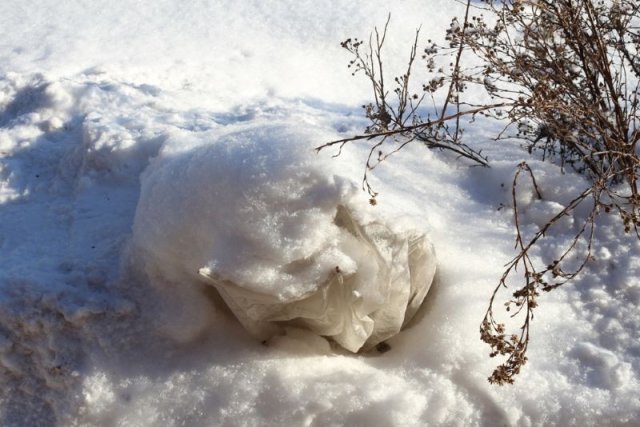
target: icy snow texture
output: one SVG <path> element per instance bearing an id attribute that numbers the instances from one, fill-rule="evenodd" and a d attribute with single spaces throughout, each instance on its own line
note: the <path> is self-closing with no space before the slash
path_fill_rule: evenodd
<path id="1" fill-rule="evenodd" d="M 293 123 L 288 126 L 262 125 L 246 130 L 219 136 L 214 133 L 200 136 L 197 141 L 172 141 L 143 175 L 141 195 L 134 225 L 134 243 L 152 254 L 155 267 L 166 277 L 178 282 L 187 277 L 197 277 L 199 269 L 205 267 L 215 272 L 218 277 L 258 293 L 272 296 L 282 301 L 298 298 L 315 290 L 338 265 L 348 274 L 355 272 L 354 259 L 345 253 L 346 245 L 341 244 L 339 229 L 333 222 L 338 204 L 348 202 L 357 191 L 354 184 L 331 173 L 332 165 L 327 159 L 315 156 L 312 149 L 319 133 L 296 131 Z M 331 168 L 325 173 L 322 167 Z"/>
<path id="2" fill-rule="evenodd" d="M 181 293 L 163 294 L 164 286 L 139 274 L 140 265 L 126 250 L 140 193 L 139 177 L 159 149 L 175 150 L 165 142 L 189 140 L 189 136 L 291 120 L 319 129 L 318 144 L 362 130 L 361 106 L 371 89 L 365 82 L 351 77 L 338 42 L 351 36 L 365 39 L 374 25 L 382 25 L 391 10 L 387 70 L 400 76 L 416 26 L 422 24 L 424 39 L 439 37 L 459 4 L 450 0 L 369 1 L 206 1 L 180 2 L 175 0 L 92 2 L 77 0 L 0 1 L 0 250 L 0 425 L 123 426 L 315 425 L 581 426 L 636 425 L 640 415 L 640 243 L 621 233 L 616 218 L 603 218 L 597 230 L 598 250 L 576 283 L 543 296 L 533 326 L 528 362 L 514 387 L 494 388 L 486 382 L 494 363 L 478 336 L 478 324 L 504 264 L 514 255 L 510 185 L 516 164 L 526 159 L 533 169 L 544 199 L 539 201 L 524 181 L 519 187 L 523 225 L 527 233 L 578 193 L 585 183 L 570 171 L 531 158 L 515 144 L 485 145 L 496 129 L 480 119 L 466 129 L 465 138 L 490 157 L 492 169 L 471 168 L 447 155 L 410 146 L 374 171 L 373 183 L 380 194 L 375 212 L 387 222 L 423 227 L 438 250 L 439 274 L 414 325 L 388 341 L 392 349 L 383 354 L 352 355 L 331 347 L 325 339 L 292 328 L 263 347 L 217 304 L 207 287 L 182 287 Z M 579 211 L 542 240 L 533 261 L 548 262 L 565 245 L 586 213 Z M 332 162 L 359 182 L 368 146 L 355 144 Z"/>
<path id="3" fill-rule="evenodd" d="M 435 255 L 423 232 L 408 229 L 396 234 L 379 221 L 360 225 L 353 215 L 359 210 L 373 211 L 353 182 L 340 174 L 336 163 L 313 152 L 314 142 L 321 138 L 322 132 L 300 122 L 252 126 L 233 132 L 204 134 L 194 141 L 170 140 L 142 177 L 141 193 L 133 228 L 133 245 L 151 278 L 181 288 L 204 279 L 217 288 L 230 308 L 247 329 L 263 340 L 280 333 L 285 325 L 304 327 L 333 339 L 351 352 L 373 346 L 397 333 L 413 316 L 424 299 L 435 274 Z"/>

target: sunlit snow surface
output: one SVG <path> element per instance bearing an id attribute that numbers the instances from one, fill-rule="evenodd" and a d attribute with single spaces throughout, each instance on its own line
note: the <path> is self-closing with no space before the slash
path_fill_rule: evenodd
<path id="1" fill-rule="evenodd" d="M 335 1 L 121 1 L 111 2 L 3 0 L 0 4 L 0 281 L 0 425 L 208 426 L 213 425 L 637 425 L 640 418 L 640 245 L 622 234 L 614 218 L 605 218 L 598 230 L 599 249 L 578 282 L 543 297 L 535 319 L 528 363 L 514 386 L 497 388 L 486 382 L 495 362 L 479 339 L 478 326 L 503 266 L 515 253 L 509 191 L 516 164 L 528 158 L 545 198 L 539 202 L 525 187 L 520 199 L 525 225 L 531 231 L 581 190 L 582 179 L 534 159 L 514 145 L 486 145 L 493 128 L 484 122 L 470 126 L 466 138 L 490 156 L 491 169 L 472 168 L 450 156 L 411 146 L 375 170 L 372 181 L 380 195 L 370 214 L 392 222 L 420 224 L 435 245 L 439 262 L 437 280 L 415 325 L 389 341 L 391 351 L 351 356 L 319 337 L 295 330 L 264 345 L 248 335 L 231 315 L 217 305 L 215 294 L 193 285 L 167 298 L 147 276 L 129 245 L 140 192 L 140 177 L 158 152 L 188 150 L 191 141 L 248 127 L 267 134 L 273 123 L 315 130 L 300 142 L 312 146 L 362 130 L 360 106 L 367 96 L 367 82 L 351 77 L 338 42 L 348 37 L 364 37 L 392 11 L 390 65 L 403 63 L 414 28 L 423 23 L 424 39 L 436 35 L 459 5 L 451 1 L 359 2 Z M 358 181 L 368 149 L 364 144 L 351 146 L 334 161 L 336 169 Z M 557 236 L 542 241 L 538 255 L 551 260 L 574 230 L 579 217 L 560 223 Z M 336 152 L 321 152 L 323 162 Z"/>

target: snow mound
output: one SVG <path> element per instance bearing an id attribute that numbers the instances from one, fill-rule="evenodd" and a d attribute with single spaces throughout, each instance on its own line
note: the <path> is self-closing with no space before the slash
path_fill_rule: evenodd
<path id="1" fill-rule="evenodd" d="M 193 286 L 195 282 L 213 285 L 243 325 L 256 336 L 265 339 L 280 333 L 285 326 L 303 327 L 332 338 L 350 351 L 371 347 L 397 333 L 414 315 L 427 293 L 435 272 L 435 257 L 431 245 L 420 231 L 391 229 L 380 220 L 372 220 L 372 211 L 355 185 L 332 159 L 316 155 L 312 148 L 327 137 L 322 130 L 287 122 L 241 126 L 217 132 L 173 136 L 142 176 L 141 193 L 134 223 L 133 248 L 142 257 L 147 275 L 173 287 Z"/>

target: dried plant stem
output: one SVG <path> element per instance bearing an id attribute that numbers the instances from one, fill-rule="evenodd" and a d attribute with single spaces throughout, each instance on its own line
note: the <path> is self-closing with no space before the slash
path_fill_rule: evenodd
<path id="1" fill-rule="evenodd" d="M 352 56 L 349 67 L 364 74 L 373 88 L 373 102 L 363 106 L 370 124 L 362 134 L 325 143 L 317 151 L 336 146 L 338 156 L 347 144 L 362 141 L 371 142 L 363 178 L 363 187 L 372 197 L 372 204 L 377 194 L 369 183 L 369 172 L 410 143 L 419 142 L 430 148 L 445 150 L 481 166 L 489 166 L 488 160 L 481 152 L 463 143 L 463 118 L 472 122 L 477 116 L 498 119 L 507 124 L 494 141 L 515 138 L 521 140 L 531 155 L 541 153 L 542 160 L 558 162 L 563 173 L 568 166 L 586 177 L 589 184 L 530 237 L 525 236 L 517 194 L 519 180 L 528 176 L 539 200 L 543 195 L 533 171 L 526 162 L 517 166 L 512 185 L 512 202 L 517 254 L 505 267 L 504 272 L 492 294 L 480 329 L 481 339 L 491 346 L 491 356 L 506 356 L 506 361 L 498 366 L 488 380 L 497 384 L 511 383 L 524 365 L 530 340 L 530 328 L 540 291 L 551 291 L 573 279 L 587 267 L 594 246 L 597 220 L 603 212 L 619 215 L 624 232 L 633 232 L 640 240 L 640 195 L 638 184 L 640 169 L 640 33 L 640 0 L 617 0 L 609 2 L 592 0 L 456 0 L 465 6 L 461 23 L 455 16 L 445 34 L 446 46 L 429 41 L 422 58 L 431 78 L 421 84 L 421 94 L 411 89 L 419 35 L 417 29 L 405 73 L 394 79 L 395 88 L 388 94 L 383 69 L 382 52 L 389 24 L 388 18 L 381 34 L 376 27 L 366 47 L 357 39 L 349 39 L 341 44 Z M 555 233 L 554 225 L 570 214 L 578 219 L 575 230 L 561 254 L 541 267 L 532 252 L 544 238 Z M 509 320 L 522 317 L 518 332 L 510 334 L 495 309 L 499 293 L 513 285 L 518 282 L 505 305 Z M 482 104 L 465 98 L 468 86 L 483 87 L 491 100 Z M 422 118 L 418 109 L 427 95 L 432 101 L 435 114 Z M 591 205 L 585 217 L 576 216 L 576 209 L 589 201 Z M 437 105 L 435 93 L 444 95 L 441 107 Z M 468 65 L 468 54 L 476 65 Z"/>

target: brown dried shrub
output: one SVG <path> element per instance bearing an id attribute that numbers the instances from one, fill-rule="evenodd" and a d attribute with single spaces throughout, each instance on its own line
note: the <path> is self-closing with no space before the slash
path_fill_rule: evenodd
<path id="1" fill-rule="evenodd" d="M 427 147 L 450 151 L 479 165 L 489 166 L 488 159 L 462 141 L 464 131 L 461 119 L 481 115 L 507 124 L 494 140 L 516 138 L 523 141 L 530 154 L 541 153 L 543 159 L 559 162 L 562 167 L 569 166 L 588 178 L 589 185 L 531 237 L 525 237 L 521 230 L 517 200 L 517 184 L 524 174 L 532 181 L 538 197 L 542 197 L 533 173 L 525 162 L 518 166 L 512 185 L 517 254 L 508 264 L 492 295 L 480 329 L 481 339 L 491 347 L 491 356 L 506 357 L 489 378 L 490 383 L 511 384 L 527 360 L 531 322 L 541 292 L 551 291 L 573 279 L 584 269 L 591 257 L 597 218 L 603 214 L 618 214 L 624 231 L 640 238 L 639 147 L 640 31 L 640 0 L 485 0 L 473 3 L 466 0 L 464 17 L 453 18 L 445 34 L 446 46 L 429 41 L 421 56 L 431 77 L 420 84 L 420 91 L 412 91 L 412 75 L 418 54 L 418 31 L 412 47 L 405 73 L 393 80 L 391 95 L 383 71 L 382 51 L 389 21 L 381 32 L 376 28 L 367 43 L 350 38 L 341 44 L 353 56 L 349 65 L 355 73 L 363 73 L 372 86 L 373 101 L 363 107 L 370 124 L 362 134 L 324 144 L 318 150 L 362 140 L 372 141 L 362 183 L 375 204 L 376 193 L 369 183 L 368 174 L 376 165 L 412 142 L 424 143 Z M 589 212 L 560 256 L 539 267 L 532 258 L 532 248 L 552 230 L 551 226 L 583 204 L 588 204 Z M 497 319 L 496 302 L 501 290 L 513 285 L 515 275 L 516 289 L 504 305 L 509 318 L 522 320 L 516 333 L 508 333 L 506 324 Z M 479 102 L 466 95 L 471 85 L 480 85 L 487 91 L 488 101 Z M 418 111 L 426 100 L 430 100 L 434 111 L 423 118 Z M 577 257 L 583 260 L 571 269 L 567 260 Z"/>

